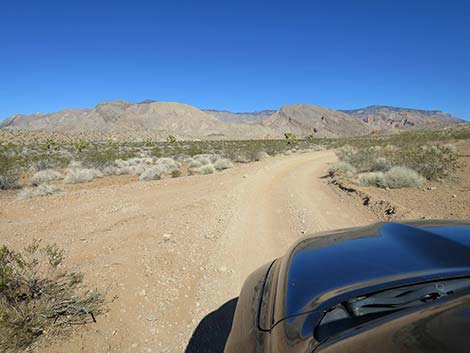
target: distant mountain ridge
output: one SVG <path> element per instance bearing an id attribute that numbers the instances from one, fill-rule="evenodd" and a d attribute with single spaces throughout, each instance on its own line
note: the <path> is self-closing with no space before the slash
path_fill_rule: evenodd
<path id="1" fill-rule="evenodd" d="M 225 110 L 204 109 L 205 112 L 213 116 L 222 121 L 228 122 L 241 123 L 255 123 L 260 122 L 265 119 L 269 117 L 277 111 L 275 110 L 265 110 L 250 112 L 236 112 L 236 113 Z"/>
<path id="2" fill-rule="evenodd" d="M 122 100 L 99 103 L 95 108 L 67 109 L 50 113 L 38 113 L 27 115 L 18 114 L 0 122 L 0 128 L 72 133 L 89 132 L 129 133 L 136 134 L 151 134 L 164 139 L 169 133 L 183 139 L 251 139 L 282 138 L 285 132 L 291 132 L 301 137 L 311 135 L 319 137 L 332 137 L 362 135 L 373 133 L 386 133 L 391 131 L 417 127 L 435 128 L 464 121 L 445 112 L 383 106 L 370 106 L 362 109 L 346 110 L 335 110 L 308 104 L 296 104 L 286 105 L 277 110 L 264 110 L 252 112 L 238 113 L 223 110 L 201 109 L 181 103 L 150 100 L 134 103 Z"/>
<path id="3" fill-rule="evenodd" d="M 437 127 L 449 124 L 459 123 L 464 121 L 448 113 L 436 110 L 423 110 L 408 108 L 404 108 L 387 106 L 373 105 L 365 108 L 350 110 L 340 110 L 347 114 L 360 119 L 366 123 L 378 129 L 386 130 L 393 129 L 399 129 L 417 126 Z"/>

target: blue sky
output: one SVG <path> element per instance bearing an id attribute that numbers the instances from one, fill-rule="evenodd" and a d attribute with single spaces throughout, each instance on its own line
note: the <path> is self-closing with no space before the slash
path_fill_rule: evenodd
<path id="1" fill-rule="evenodd" d="M 463 1 L 295 1 L 222 1 L 172 1 L 91 1 L 5 0 L 0 3 L 0 119 L 16 113 L 46 112 L 71 107 L 91 107 L 104 100 L 124 99 L 136 102 L 146 99 L 184 102 L 198 107 L 246 111 L 279 107 L 291 103 L 309 103 L 335 108 L 354 108 L 375 104 L 444 110 L 466 119 L 470 118 L 470 5 Z"/>

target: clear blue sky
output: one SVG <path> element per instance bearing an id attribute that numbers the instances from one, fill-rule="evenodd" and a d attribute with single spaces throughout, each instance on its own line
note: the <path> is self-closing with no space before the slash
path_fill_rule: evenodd
<path id="1" fill-rule="evenodd" d="M 464 118 L 470 118 L 470 5 L 468 1 L 336 1 L 330 0 L 316 1 L 190 0 L 143 1 L 33 0 L 5 0 L 0 3 L 0 119 L 16 113 L 47 112 L 69 107 L 91 107 L 104 100 L 123 99 L 133 101 L 151 99 L 182 102 L 200 107 L 246 111 L 277 107 L 290 103 L 310 103 L 335 108 L 353 108 L 376 104 L 445 110 Z"/>

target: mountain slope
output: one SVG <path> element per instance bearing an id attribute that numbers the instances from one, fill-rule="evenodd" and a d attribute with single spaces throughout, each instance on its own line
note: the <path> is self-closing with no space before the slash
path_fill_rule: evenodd
<path id="1" fill-rule="evenodd" d="M 223 111 L 217 110 L 208 109 L 203 111 L 215 117 L 219 120 L 224 122 L 243 123 L 257 123 L 267 118 L 276 112 L 276 110 L 266 110 L 251 112 L 236 113 L 224 110 Z"/>
<path id="2" fill-rule="evenodd" d="M 318 106 L 303 104 L 293 104 L 284 106 L 270 117 L 263 121 L 262 125 L 280 132 L 291 132 L 299 136 L 303 136 L 312 135 L 320 137 L 351 136 L 352 135 L 363 135 L 370 132 L 370 127 L 361 121 L 347 114 Z"/>
<path id="3" fill-rule="evenodd" d="M 341 111 L 361 120 L 375 129 L 385 130 L 396 129 L 400 129 L 414 127 L 440 127 L 444 125 L 464 122 L 463 120 L 441 111 L 423 110 L 385 106 L 379 106 L 377 105 L 355 110 L 343 110 Z"/>
<path id="4" fill-rule="evenodd" d="M 164 134 L 174 134 L 179 137 L 184 138 L 263 138 L 270 130 L 261 126 L 252 126 L 222 122 L 210 115 L 194 107 L 180 103 L 168 102 L 144 102 L 136 104 L 125 101 L 111 101 L 98 104 L 94 109 L 87 109 L 65 110 L 48 114 L 16 115 L 0 124 L 0 128 L 5 127 L 32 130 L 42 130 L 73 133 L 87 131 L 94 132 L 133 133 L 137 134 L 160 133 L 164 138 Z"/>

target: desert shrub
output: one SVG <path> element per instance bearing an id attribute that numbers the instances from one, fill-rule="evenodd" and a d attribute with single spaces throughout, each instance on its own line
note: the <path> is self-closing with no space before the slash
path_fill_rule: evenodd
<path id="1" fill-rule="evenodd" d="M 395 189 L 405 187 L 414 187 L 422 185 L 425 179 L 415 171 L 411 169 L 405 167 L 401 167 L 397 166 L 390 169 L 390 170 L 383 174 L 383 178 L 378 182 L 378 186 L 385 188 Z"/>
<path id="2" fill-rule="evenodd" d="M 203 165 L 200 169 L 199 167 L 199 172 L 202 174 L 211 174 L 215 173 L 216 169 L 215 168 L 212 164 L 205 164 L 207 165 Z"/>
<path id="3" fill-rule="evenodd" d="M 127 161 L 125 161 L 121 159 L 118 159 L 114 161 L 114 165 L 118 167 L 119 168 L 125 168 L 129 167 L 130 163 Z"/>
<path id="4" fill-rule="evenodd" d="M 65 183 L 73 184 L 78 183 L 84 183 L 93 181 L 95 178 L 103 176 L 103 173 L 98 170 L 94 169 L 78 168 L 74 168 L 68 170 L 64 180 Z"/>
<path id="5" fill-rule="evenodd" d="M 76 168 L 82 168 L 83 165 L 81 161 L 72 160 L 67 167 L 71 169 Z"/>
<path id="6" fill-rule="evenodd" d="M 38 186 L 34 187 L 25 187 L 18 193 L 18 197 L 21 199 L 31 198 L 35 197 L 44 196 L 50 195 L 58 193 L 63 191 L 59 188 L 48 184 L 43 183 L 45 184 L 39 184 Z"/>
<path id="7" fill-rule="evenodd" d="M 449 147 L 445 145 L 426 145 L 422 146 L 415 146 L 404 149 L 399 153 L 395 155 L 395 160 L 401 164 L 414 170 L 429 180 L 436 180 L 448 176 L 450 172 L 454 170 L 457 166 L 457 155 L 454 148 Z"/>
<path id="8" fill-rule="evenodd" d="M 412 169 L 429 180 L 436 180 L 448 176 L 457 166 L 457 155 L 455 151 L 455 146 L 449 145 L 421 145 L 408 143 L 399 148 L 394 145 L 386 145 L 383 149 L 379 146 L 372 146 L 357 148 L 345 146 L 336 152 L 340 160 L 349 163 L 360 171 L 387 171 L 393 166 L 403 166 Z"/>
<path id="9" fill-rule="evenodd" d="M 265 159 L 269 158 L 269 155 L 264 151 L 260 151 L 256 153 L 254 160 L 257 161 L 265 160 Z"/>
<path id="10" fill-rule="evenodd" d="M 378 154 L 376 150 L 372 147 L 359 149 L 353 148 L 347 147 L 349 148 L 344 148 L 338 151 L 337 154 L 340 160 L 348 163 L 353 166 L 358 170 L 363 171 L 368 171 L 372 170 L 372 165 L 378 159 Z"/>
<path id="11" fill-rule="evenodd" d="M 40 171 L 57 168 L 61 166 L 56 161 L 46 157 L 47 158 L 42 158 L 42 159 L 31 163 L 34 170 Z"/>
<path id="12" fill-rule="evenodd" d="M 104 168 L 103 167 L 102 173 L 107 176 L 114 175 L 121 175 L 121 169 L 117 167 L 113 166 L 108 166 Z"/>
<path id="13" fill-rule="evenodd" d="M 189 168 L 200 168 L 202 166 L 201 162 L 197 161 L 199 160 L 191 159 L 189 162 Z"/>
<path id="14" fill-rule="evenodd" d="M 161 167 L 163 171 L 163 173 L 167 174 L 171 174 L 171 172 L 180 168 L 180 164 L 177 162 L 172 158 L 160 158 L 156 160 L 156 165 Z"/>
<path id="15" fill-rule="evenodd" d="M 201 165 L 205 165 L 210 164 L 214 161 L 211 159 L 211 155 L 207 154 L 199 154 L 201 155 L 197 155 L 193 156 L 193 160 L 197 162 Z"/>
<path id="16" fill-rule="evenodd" d="M 17 181 L 19 177 L 17 168 L 14 158 L 5 154 L 0 153 L 0 190 L 13 189 L 18 187 Z"/>
<path id="17" fill-rule="evenodd" d="M 358 175 L 358 181 L 360 185 L 365 186 L 378 186 L 383 185 L 384 176 L 384 172 L 369 172 L 365 173 L 362 173 Z"/>
<path id="18" fill-rule="evenodd" d="M 175 170 L 171 172 L 171 176 L 174 178 L 180 177 L 182 174 L 181 170 L 177 169 L 178 170 Z"/>
<path id="19" fill-rule="evenodd" d="M 54 170 L 46 170 L 40 171 L 34 174 L 31 180 L 31 181 L 33 185 L 37 185 L 48 182 L 62 179 L 62 174 Z"/>
<path id="20" fill-rule="evenodd" d="M 346 176 L 350 177 L 356 173 L 356 169 L 350 164 L 349 163 L 340 161 L 332 165 L 328 170 L 328 172 L 330 176 Z"/>
<path id="21" fill-rule="evenodd" d="M 64 253 L 54 245 L 41 246 L 40 242 L 36 241 L 20 252 L 16 252 L 3 245 L 0 249 L 0 352 L 17 352 L 26 350 L 46 332 L 49 336 L 66 333 L 73 325 L 84 324 L 95 321 L 97 316 L 105 311 L 105 303 L 104 296 L 95 291 L 91 291 L 83 289 L 83 276 L 78 273 L 63 270 Z"/>
<path id="22" fill-rule="evenodd" d="M 121 147 L 122 148 L 115 146 L 111 147 L 98 144 L 93 145 L 80 153 L 79 158 L 83 163 L 83 165 L 89 168 L 97 168 L 101 169 L 107 166 L 114 165 L 116 160 L 123 160 L 125 161 L 131 158 L 136 156 L 136 150 L 131 148 L 131 150 Z"/>
<path id="23" fill-rule="evenodd" d="M 141 175 L 145 170 L 145 166 L 141 164 L 137 165 L 133 165 L 127 168 L 127 170 L 128 174 L 135 175 Z"/>
<path id="24" fill-rule="evenodd" d="M 233 163 L 229 159 L 223 158 L 216 160 L 214 164 L 213 165 L 216 170 L 221 170 L 228 169 L 233 167 Z"/>
<path id="25" fill-rule="evenodd" d="M 389 170 L 392 166 L 390 162 L 385 158 L 383 157 L 379 157 L 372 163 L 370 171 L 385 171 Z"/>
<path id="26" fill-rule="evenodd" d="M 165 170 L 164 169 L 161 165 L 156 165 L 158 166 L 154 166 L 147 169 L 140 175 L 139 180 L 143 181 L 158 180 L 160 179 Z"/>

